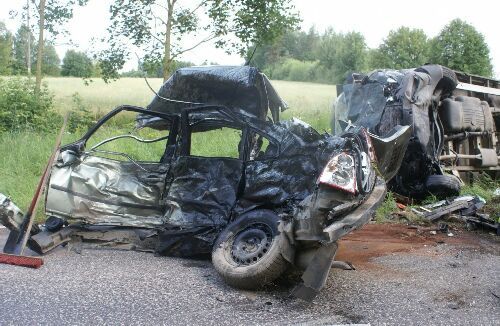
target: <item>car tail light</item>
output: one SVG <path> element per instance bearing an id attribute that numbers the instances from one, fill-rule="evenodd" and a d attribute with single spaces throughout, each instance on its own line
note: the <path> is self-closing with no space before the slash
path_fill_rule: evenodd
<path id="1" fill-rule="evenodd" d="M 355 164 L 354 157 L 346 153 L 340 153 L 332 158 L 327 165 L 320 176 L 319 181 L 320 184 L 324 184 L 336 188 L 355 194 L 357 190 L 357 187 L 355 171 Z"/>

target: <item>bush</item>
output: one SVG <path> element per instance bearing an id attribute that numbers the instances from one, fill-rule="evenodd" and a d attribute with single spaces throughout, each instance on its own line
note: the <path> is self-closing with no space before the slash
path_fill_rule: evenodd
<path id="1" fill-rule="evenodd" d="M 316 78 L 315 74 L 317 70 L 318 63 L 314 61 L 301 61 L 294 59 L 289 58 L 275 65 L 268 71 L 270 78 L 275 79 L 281 80 L 300 81 L 314 81 Z"/>
<path id="2" fill-rule="evenodd" d="M 16 77 L 12 78 L 0 79 L 0 132 L 29 130 L 36 131 L 53 131 L 61 123 L 61 118 L 53 109 L 53 97 L 48 90 L 47 85 L 43 85 L 38 95 L 34 93 L 35 85 L 34 80 L 25 78 Z"/>
<path id="3" fill-rule="evenodd" d="M 71 134 L 77 131 L 86 131 L 89 127 L 93 125 L 94 118 L 92 113 L 89 109 L 84 103 L 82 98 L 77 92 L 72 95 L 73 99 L 74 107 L 70 112 L 68 123 L 68 130 Z"/>

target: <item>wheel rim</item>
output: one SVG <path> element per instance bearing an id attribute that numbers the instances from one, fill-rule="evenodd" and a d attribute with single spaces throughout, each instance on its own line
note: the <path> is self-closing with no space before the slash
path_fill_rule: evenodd
<path id="1" fill-rule="evenodd" d="M 257 263 L 269 250 L 273 241 L 273 231 L 268 225 L 261 223 L 255 223 L 245 227 L 245 228 L 241 230 L 234 236 L 231 244 L 230 245 L 230 256 L 234 262 L 240 265 L 251 265 Z"/>

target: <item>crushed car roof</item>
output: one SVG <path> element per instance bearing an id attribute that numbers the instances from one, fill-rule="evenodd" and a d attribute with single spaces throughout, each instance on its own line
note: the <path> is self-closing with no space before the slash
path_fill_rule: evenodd
<path id="1" fill-rule="evenodd" d="M 146 109 L 163 113 L 180 114 L 182 109 L 190 106 L 211 105 L 223 106 L 232 109 L 239 109 L 259 118 L 265 120 L 269 112 L 274 122 L 279 122 L 279 113 L 287 108 L 287 104 L 281 99 L 266 76 L 255 67 L 247 66 L 204 66 L 178 69 L 163 85 Z M 154 122 L 144 117 L 139 117 L 138 122 L 141 127 Z"/>

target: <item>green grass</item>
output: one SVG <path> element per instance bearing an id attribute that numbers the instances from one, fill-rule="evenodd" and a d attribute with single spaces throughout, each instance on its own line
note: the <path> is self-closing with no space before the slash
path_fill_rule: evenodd
<path id="1" fill-rule="evenodd" d="M 147 106 L 154 96 L 142 78 L 123 78 L 111 83 L 107 84 L 100 79 L 96 79 L 86 87 L 81 78 L 65 78 L 60 77 L 43 79 L 54 93 L 56 110 L 63 112 L 74 106 L 72 97 L 75 92 L 79 93 L 85 104 L 94 112 L 102 114 L 121 104 L 127 104 L 141 106 Z M 329 111 L 336 94 L 336 86 L 330 85 L 302 82 L 278 81 L 271 82 L 281 96 L 289 105 L 290 109 L 284 112 L 282 118 L 286 119 L 293 116 L 301 119 L 320 129 L 329 129 Z M 150 78 L 149 82 L 155 90 L 160 88 L 163 80 L 156 78 Z"/>
<path id="2" fill-rule="evenodd" d="M 6 133 L 0 134 L 0 192 L 10 196 L 24 211 L 29 204 L 43 169 L 49 157 L 55 141 L 57 130 L 52 133 L 46 134 L 39 134 L 30 132 L 18 133 Z M 61 113 L 74 109 L 73 94 L 79 93 L 83 104 L 93 112 L 96 118 L 102 115 L 119 105 L 126 104 L 145 106 L 150 102 L 154 95 L 148 88 L 143 79 L 135 78 L 124 78 L 106 85 L 102 80 L 96 80 L 86 87 L 80 78 L 45 78 L 50 90 L 54 93 L 56 109 Z M 335 86 L 310 83 L 282 81 L 272 81 L 280 96 L 289 104 L 290 109 L 283 113 L 282 119 L 286 119 L 294 116 L 303 120 L 320 131 L 329 130 L 330 107 L 336 95 Z M 222 131 L 222 133 L 214 132 L 207 137 L 193 137 L 193 148 L 198 155 L 208 155 L 215 152 L 221 155 L 231 155 L 235 152 L 231 147 L 237 146 L 237 135 L 232 131 Z M 136 141 L 122 140 L 103 147 L 108 150 L 120 150 L 129 154 L 136 159 L 155 160 L 161 150 L 162 142 L 155 145 L 157 150 L 152 150 L 147 146 L 138 145 Z M 99 140 L 115 135 L 117 130 L 104 129 L 92 140 L 94 144 Z M 65 133 L 63 140 L 63 145 L 79 138 L 85 130 L 73 134 Z M 160 79 L 148 79 L 154 89 L 159 89 L 162 82 Z M 126 133 L 131 129 L 122 129 L 119 133 Z M 156 135 L 141 135 L 153 137 Z"/>
<path id="3" fill-rule="evenodd" d="M 376 222 L 381 223 L 389 221 L 390 219 L 391 214 L 397 211 L 398 210 L 396 201 L 392 193 L 393 192 L 387 192 L 387 193 L 386 197 L 384 201 L 378 208 L 375 213 L 375 218 Z"/>

